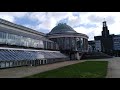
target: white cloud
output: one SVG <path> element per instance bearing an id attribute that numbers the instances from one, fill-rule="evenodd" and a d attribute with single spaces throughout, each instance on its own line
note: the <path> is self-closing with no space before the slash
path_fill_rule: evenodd
<path id="1" fill-rule="evenodd" d="M 34 20 L 38 20 L 40 22 L 45 20 L 46 19 L 45 16 L 46 13 L 44 12 L 33 12 L 29 14 L 29 19 Z"/>
<path id="2" fill-rule="evenodd" d="M 55 28 L 56 23 L 57 23 L 55 19 L 53 18 L 49 18 L 51 19 L 47 19 L 42 23 L 40 23 L 37 27 L 36 25 L 36 29 L 40 29 L 40 28 L 44 29 L 48 29 L 51 30 L 54 26 Z"/>
<path id="3" fill-rule="evenodd" d="M 74 18 L 71 12 L 34 12 L 32 13 L 31 13 L 29 18 L 32 20 L 38 20 L 38 24 L 39 23 L 37 27 L 38 28 L 42 28 L 51 30 L 55 25 L 56 27 L 57 22 L 58 22 L 62 19 L 64 19 L 68 17 L 70 19 Z"/>
<path id="4" fill-rule="evenodd" d="M 5 15 L 0 15 L 0 18 L 7 20 L 11 22 L 15 22 L 15 18 L 13 16 Z"/>
<path id="5" fill-rule="evenodd" d="M 23 17 L 29 13 L 26 12 L 0 12 L 0 18 L 7 20 L 11 22 L 15 22 L 15 19 L 16 17 L 19 18 Z"/>
<path id="6" fill-rule="evenodd" d="M 35 30 L 35 26 L 34 26 L 27 24 L 22 25 L 24 26 Z"/>
<path id="7" fill-rule="evenodd" d="M 120 12 L 90 12 L 88 13 L 87 13 L 83 15 L 80 13 L 81 23 L 84 24 L 88 23 L 93 24 L 95 24 L 99 27 L 91 28 L 86 28 L 82 27 L 74 28 L 77 32 L 83 33 L 88 35 L 89 36 L 89 40 L 93 40 L 94 39 L 94 35 L 95 36 L 101 35 L 102 27 L 102 23 L 104 19 L 104 17 L 107 22 L 107 24 L 110 34 L 120 34 L 119 25 L 120 27 Z M 92 16 L 93 15 L 95 20 L 97 21 L 97 20 L 100 22 L 96 22 L 89 20 L 89 17 Z"/>
<path id="8" fill-rule="evenodd" d="M 68 21 L 69 19 L 68 25 L 73 26 L 71 27 L 75 26 L 78 26 L 80 24 L 81 20 L 80 18 L 76 16 L 72 16 L 72 18 L 69 17 Z"/>
<path id="9" fill-rule="evenodd" d="M 27 14 L 29 12 L 0 12 L 0 14 L 5 15 L 9 15 L 19 17 L 21 17 Z"/>
<path id="10" fill-rule="evenodd" d="M 91 28 L 87 29 L 83 27 L 78 27 L 73 29 L 79 33 L 82 33 L 87 35 L 91 41 L 92 40 L 93 40 L 95 34 L 94 29 L 95 28 Z"/>
<path id="11" fill-rule="evenodd" d="M 120 34 L 119 25 L 120 27 L 120 12 L 28 12 L 30 13 L 26 12 L 0 12 L 0 18 L 2 18 L 12 22 L 16 22 L 15 21 L 17 18 L 21 18 L 25 16 L 26 16 L 32 21 L 36 21 L 36 25 L 34 26 L 29 24 L 29 26 L 26 21 L 26 26 L 39 31 L 44 30 L 49 30 L 49 31 L 56 26 L 56 25 L 59 21 L 63 19 L 68 18 L 68 20 L 67 24 L 71 26 L 71 27 L 78 26 L 80 24 L 85 25 L 89 24 L 93 25 L 95 24 L 98 26 L 96 27 L 87 28 L 84 26 L 75 27 L 74 30 L 78 31 L 76 32 L 87 34 L 89 36 L 89 40 L 93 40 L 94 38 L 94 36 L 101 35 L 102 27 L 102 23 L 104 19 L 104 17 L 107 22 L 108 28 L 110 32 L 110 34 Z"/>

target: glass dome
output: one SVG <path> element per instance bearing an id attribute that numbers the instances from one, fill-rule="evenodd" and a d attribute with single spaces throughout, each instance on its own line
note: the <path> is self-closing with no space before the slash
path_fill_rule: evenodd
<path id="1" fill-rule="evenodd" d="M 53 28 L 49 34 L 59 34 L 72 33 L 77 33 L 74 29 L 65 23 L 59 23 L 58 25 Z"/>

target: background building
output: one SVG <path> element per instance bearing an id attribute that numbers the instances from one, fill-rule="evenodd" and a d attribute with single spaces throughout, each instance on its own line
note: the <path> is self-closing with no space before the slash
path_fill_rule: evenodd
<path id="1" fill-rule="evenodd" d="M 88 41 L 88 46 L 89 44 L 88 49 L 88 51 L 91 52 L 95 52 L 96 51 L 95 48 L 95 42 L 93 41 Z"/>
<path id="2" fill-rule="evenodd" d="M 120 35 L 113 35 L 113 55 L 116 56 L 120 56 Z"/>
<path id="3" fill-rule="evenodd" d="M 94 37 L 95 41 L 95 47 L 96 51 L 104 52 L 105 53 L 109 55 L 120 56 L 120 35 L 116 35 L 112 34 L 110 36 L 109 31 L 105 20 L 103 23 L 103 29 L 102 27 L 103 31 L 101 32 L 102 34 L 102 36 L 96 36 Z"/>

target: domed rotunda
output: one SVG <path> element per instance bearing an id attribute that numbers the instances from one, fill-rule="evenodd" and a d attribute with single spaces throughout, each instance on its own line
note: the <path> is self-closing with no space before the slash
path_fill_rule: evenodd
<path id="1" fill-rule="evenodd" d="M 48 38 L 53 41 L 57 43 L 61 52 L 69 56 L 70 58 L 70 60 L 80 60 L 80 57 L 83 52 L 87 52 L 88 50 L 88 36 L 84 34 L 80 33 L 78 33 L 71 27 L 65 23 L 60 23 L 52 29 L 47 35 Z"/>

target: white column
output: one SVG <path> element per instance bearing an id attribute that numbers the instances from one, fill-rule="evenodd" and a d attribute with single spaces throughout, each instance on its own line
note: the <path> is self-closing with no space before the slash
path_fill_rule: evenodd
<path id="1" fill-rule="evenodd" d="M 78 52 L 77 51 L 76 56 L 77 60 L 80 60 L 80 57 Z"/>
<path id="2" fill-rule="evenodd" d="M 32 66 L 34 65 L 34 60 L 31 60 Z"/>
<path id="3" fill-rule="evenodd" d="M 41 59 L 40 61 L 40 66 L 41 64 Z"/>
<path id="4" fill-rule="evenodd" d="M 45 64 L 45 60 L 43 60 L 43 64 Z"/>
<path id="5" fill-rule="evenodd" d="M 30 66 L 32 66 L 32 60 L 30 60 Z"/>

